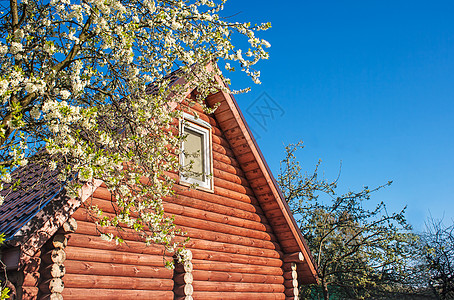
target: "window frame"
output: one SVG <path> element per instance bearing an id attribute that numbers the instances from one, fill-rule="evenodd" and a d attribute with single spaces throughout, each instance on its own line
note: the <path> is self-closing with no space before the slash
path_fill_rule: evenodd
<path id="1" fill-rule="evenodd" d="M 207 122 L 188 113 L 183 113 L 183 117 L 180 121 L 180 131 L 183 136 L 185 133 L 185 128 L 187 128 L 202 135 L 203 139 L 203 148 L 204 162 L 203 167 L 205 180 L 203 181 L 197 179 L 183 176 L 185 175 L 180 170 L 180 184 L 188 186 L 192 185 L 196 185 L 198 190 L 199 189 L 210 192 L 214 192 L 213 179 L 213 165 L 212 142 L 212 126 Z M 185 157 L 184 156 L 184 145 L 185 141 L 183 141 L 181 145 L 181 151 L 179 157 L 179 162 L 181 166 L 184 166 Z"/>

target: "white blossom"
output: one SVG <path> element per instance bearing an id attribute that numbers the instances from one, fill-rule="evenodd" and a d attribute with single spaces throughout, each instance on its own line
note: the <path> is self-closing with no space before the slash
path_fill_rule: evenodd
<path id="1" fill-rule="evenodd" d="M 0 96 L 4 94 L 6 92 L 9 85 L 9 82 L 5 79 L 1 80 L 0 81 Z"/>
<path id="2" fill-rule="evenodd" d="M 15 38 L 22 39 L 24 36 L 24 31 L 21 29 L 17 29 L 14 33 Z"/>
<path id="3" fill-rule="evenodd" d="M 11 45 L 10 52 L 13 54 L 17 54 L 19 52 L 23 51 L 23 45 L 20 43 L 16 42 L 12 42 Z"/>
<path id="4" fill-rule="evenodd" d="M 28 93 L 32 93 L 36 91 L 37 89 L 36 85 L 34 83 L 30 82 L 28 82 L 25 87 L 25 89 Z"/>
<path id="5" fill-rule="evenodd" d="M 57 163 L 55 161 L 51 161 L 49 164 L 49 168 L 51 172 L 52 171 L 56 169 L 57 167 Z"/>
<path id="6" fill-rule="evenodd" d="M 61 173 L 57 175 L 57 178 L 58 180 L 63 182 L 66 181 L 67 176 L 65 174 Z"/>
<path id="7" fill-rule="evenodd" d="M 28 164 L 28 160 L 26 159 L 22 159 L 18 160 L 18 165 L 20 166 L 24 166 Z"/>
<path id="8" fill-rule="evenodd" d="M 36 119 L 36 120 L 40 118 L 41 113 L 39 108 L 35 106 L 30 110 L 30 114 L 32 118 Z"/>
<path id="9" fill-rule="evenodd" d="M 68 99 L 71 94 L 68 90 L 62 90 L 61 92 L 60 90 L 60 94 L 62 98 L 63 99 Z"/>
<path id="10" fill-rule="evenodd" d="M 112 233 L 107 233 L 109 234 L 102 233 L 101 235 L 101 239 L 106 240 L 104 241 L 109 241 L 109 242 L 113 240 L 114 237 Z"/>
<path id="11" fill-rule="evenodd" d="M 56 49 L 56 48 L 52 42 L 46 42 L 44 45 L 44 51 L 48 53 L 48 54 L 52 54 L 55 53 Z"/>
<path id="12" fill-rule="evenodd" d="M 2 56 L 6 55 L 7 51 L 8 51 L 8 47 L 5 45 L 0 44 L 0 56 Z"/>
<path id="13" fill-rule="evenodd" d="M 267 48 L 271 47 L 271 44 L 267 41 L 262 39 L 261 42 L 261 44 L 265 46 Z"/>
<path id="14" fill-rule="evenodd" d="M 6 183 L 11 183 L 11 174 L 9 173 L 7 173 L 3 175 L 2 181 Z"/>

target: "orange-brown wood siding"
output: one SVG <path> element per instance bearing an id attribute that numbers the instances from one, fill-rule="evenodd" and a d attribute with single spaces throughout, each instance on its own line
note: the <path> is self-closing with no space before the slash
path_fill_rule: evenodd
<path id="1" fill-rule="evenodd" d="M 24 277 L 22 285 L 22 299 L 26 300 L 31 299 L 36 299 L 39 293 L 38 284 L 40 280 L 40 275 L 39 271 L 41 263 L 40 254 L 41 256 L 41 251 L 38 251 L 33 257 L 32 256 L 26 266 L 24 266 L 23 273 Z"/>
<path id="2" fill-rule="evenodd" d="M 270 225 L 262 210 L 240 165 L 233 153 L 229 143 L 213 117 L 202 114 L 196 106 L 201 118 L 212 124 L 214 193 L 191 189 L 179 184 L 175 184 L 176 196 L 166 199 L 164 204 L 166 213 L 175 215 L 175 223 L 186 232 L 191 239 L 187 246 L 193 253 L 193 298 L 198 299 L 285 299 L 282 254 L 281 249 Z M 64 278 L 65 287 L 62 294 L 65 299 L 79 299 L 83 294 L 84 298 L 103 299 L 129 298 L 142 299 L 172 299 L 174 290 L 173 271 L 163 268 L 163 247 L 152 246 L 146 247 L 131 231 L 126 231 L 122 234 L 126 240 L 125 245 L 118 246 L 101 240 L 98 236 L 95 225 L 91 223 L 86 208 L 79 208 L 73 216 L 78 222 L 77 231 L 70 235 L 66 252 L 66 274 Z M 99 187 L 87 202 L 99 205 L 106 213 L 113 212 L 109 194 L 105 187 Z"/>

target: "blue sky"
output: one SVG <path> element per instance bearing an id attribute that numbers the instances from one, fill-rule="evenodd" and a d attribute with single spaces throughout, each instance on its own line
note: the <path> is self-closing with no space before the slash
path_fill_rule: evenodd
<path id="1" fill-rule="evenodd" d="M 250 93 L 235 96 L 250 126 L 255 132 L 259 145 L 276 177 L 280 161 L 284 155 L 284 145 L 303 140 L 306 148 L 300 152 L 298 157 L 307 171 L 311 170 L 319 158 L 323 160 L 322 169 L 327 179 L 335 179 L 342 160 L 341 191 L 357 190 L 366 185 L 371 187 L 393 180 L 394 184 L 375 195 L 373 199 L 385 201 L 390 209 L 396 211 L 407 205 L 407 218 L 417 231 L 422 230 L 427 217 L 442 218 L 449 224 L 454 220 L 454 23 L 454 1 L 292 1 L 274 2 L 229 0 L 226 5 L 225 15 L 237 14 L 235 20 L 258 22 L 270 21 L 273 27 L 260 36 L 271 42 L 270 59 L 260 64 L 262 84 L 253 86 Z M 232 88 L 242 88 L 253 84 L 240 75 L 225 74 L 232 79 Z M 258 115 L 257 106 L 263 113 L 271 111 L 266 109 L 266 100 L 275 114 L 265 120 Z"/>

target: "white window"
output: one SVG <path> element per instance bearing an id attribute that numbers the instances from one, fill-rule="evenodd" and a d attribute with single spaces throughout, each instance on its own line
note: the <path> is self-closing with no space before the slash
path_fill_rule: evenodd
<path id="1" fill-rule="evenodd" d="M 184 115 L 184 119 L 181 123 L 182 134 L 186 137 L 182 145 L 182 152 L 180 156 L 180 161 L 184 171 L 180 174 L 180 183 L 187 184 L 194 184 L 203 189 L 206 189 L 212 191 L 213 187 L 212 172 L 212 161 L 211 138 L 211 125 L 201 119 L 185 113 Z"/>

